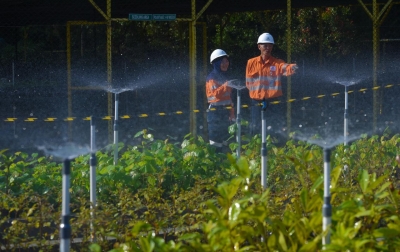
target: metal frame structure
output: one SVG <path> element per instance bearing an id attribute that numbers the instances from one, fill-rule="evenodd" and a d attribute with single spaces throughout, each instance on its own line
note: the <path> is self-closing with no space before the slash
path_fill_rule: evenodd
<path id="1" fill-rule="evenodd" d="M 197 133 L 197 128 L 196 115 L 195 111 L 197 107 L 196 100 L 197 94 L 196 89 L 197 83 L 196 79 L 197 73 L 197 61 L 196 56 L 197 52 L 196 47 L 196 25 L 199 24 L 203 26 L 203 41 L 204 45 L 203 50 L 203 61 L 206 62 L 207 56 L 206 38 L 207 30 L 205 22 L 197 22 L 197 21 L 212 2 L 214 0 L 209 0 L 205 6 L 201 9 L 199 13 L 196 13 L 196 0 L 192 0 L 192 15 L 190 19 L 182 18 L 178 18 L 177 21 L 184 21 L 189 23 L 189 47 L 190 93 L 190 131 L 195 137 Z M 112 45 L 112 27 L 111 25 L 113 21 L 129 21 L 128 18 L 111 18 L 111 0 L 107 0 L 107 14 L 105 14 L 99 6 L 92 0 L 88 0 L 99 13 L 104 17 L 105 21 L 94 22 L 82 21 L 67 21 L 67 69 L 68 101 L 68 117 L 73 119 L 72 108 L 72 89 L 96 89 L 98 88 L 76 87 L 72 87 L 71 72 L 71 25 L 107 25 L 107 81 L 109 86 L 112 87 L 112 53 L 111 49 Z M 112 115 L 112 93 L 108 91 L 108 115 Z M 113 127 L 111 119 L 108 124 L 109 136 L 109 142 L 112 142 L 112 135 Z M 70 124 L 69 131 L 69 136 L 72 137 L 71 126 Z M 203 68 L 206 69 L 206 65 L 204 64 Z"/>
<path id="2" fill-rule="evenodd" d="M 197 126 L 195 110 L 197 106 L 196 101 L 197 72 L 196 49 L 196 26 L 199 22 L 199 18 L 205 13 L 221 13 L 222 9 L 228 12 L 241 6 L 253 10 L 261 7 L 261 3 L 249 3 L 245 1 L 235 1 L 235 6 L 231 6 L 227 3 L 217 0 L 190 0 L 190 13 L 189 18 L 177 18 L 178 21 L 185 21 L 189 23 L 189 69 L 190 81 L 189 85 L 190 91 L 190 131 L 193 135 L 197 134 Z M 97 10 L 96 14 L 89 14 L 88 10 L 77 13 L 70 13 L 73 17 L 74 21 L 67 21 L 67 46 L 68 102 L 68 116 L 72 119 L 72 89 L 84 89 L 83 87 L 71 87 L 71 26 L 76 25 L 107 25 L 107 81 L 112 87 L 112 55 L 111 51 L 112 41 L 112 27 L 111 25 L 113 21 L 128 21 L 128 18 L 113 18 L 112 13 L 117 16 L 121 16 L 122 9 L 120 8 L 113 12 L 111 6 L 112 2 L 116 5 L 121 4 L 128 5 L 128 3 L 120 0 L 106 0 L 105 11 L 93 0 L 87 0 L 85 7 L 89 4 Z M 377 119 L 380 108 L 379 90 L 377 76 L 379 65 L 379 40 L 380 27 L 394 4 L 400 4 L 392 0 L 372 0 L 366 4 L 366 0 L 354 0 L 363 8 L 372 21 L 373 61 L 373 88 L 375 91 L 373 97 L 373 129 L 376 130 Z M 355 3 L 347 3 L 347 1 L 318 1 L 318 3 L 305 3 L 294 0 L 286 0 L 287 20 L 287 28 L 286 32 L 287 46 L 287 62 L 291 62 L 291 54 L 292 50 L 291 39 L 291 27 L 292 23 L 291 16 L 293 8 L 304 8 L 314 6 L 335 6 Z M 0 19 L 8 18 L 13 22 L 21 22 L 20 20 L 13 18 L 12 13 L 17 13 L 19 8 L 27 8 L 20 4 L 10 0 L 6 0 L 2 2 L 1 7 L 13 8 L 6 12 L 0 11 L 5 16 Z M 289 132 L 291 127 L 291 97 L 292 87 L 291 79 L 289 76 L 287 88 L 287 126 Z M 62 5 L 60 1 L 49 1 L 40 3 L 48 9 L 57 5 Z M 64 6 L 69 8 L 61 19 L 66 17 L 73 6 L 85 4 L 78 1 L 76 1 Z M 112 94 L 108 92 L 108 114 L 112 115 Z M 271 3 L 266 8 L 274 9 L 283 8 L 284 3 Z M 29 17 L 26 22 L 34 22 L 38 20 L 44 21 L 43 17 Z M 90 18 L 96 21 L 77 21 L 77 18 L 81 13 L 83 18 Z M 109 137 L 110 143 L 112 140 L 112 122 L 110 121 L 108 127 L 110 132 Z M 182 8 L 176 12 L 184 16 L 188 14 L 186 9 Z M 152 8 L 148 2 L 145 6 L 137 6 L 140 10 Z M 320 38 L 323 38 L 323 32 L 320 28 Z M 202 52 L 206 58 L 207 49 Z M 320 55 L 322 55 L 322 45 L 320 45 Z M 174 5 L 177 9 L 178 4 L 174 2 Z M 201 7 L 199 12 L 195 9 Z M 21 10 L 21 15 L 26 10 Z M 203 34 L 205 27 L 203 23 Z M 134 6 L 136 3 L 129 3 Z M 183 3 L 187 6 L 188 2 Z M 239 11 L 245 11 L 244 8 Z"/>

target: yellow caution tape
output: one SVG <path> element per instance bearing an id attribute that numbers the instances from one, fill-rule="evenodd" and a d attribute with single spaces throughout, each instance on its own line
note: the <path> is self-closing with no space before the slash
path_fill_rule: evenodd
<path id="1" fill-rule="evenodd" d="M 37 118 L 28 118 L 25 120 L 23 121 L 30 122 L 35 122 L 33 121 L 37 120 Z"/>
<path id="2" fill-rule="evenodd" d="M 13 122 L 17 120 L 17 118 L 8 118 L 5 120 L 3 121 L 9 122 Z"/>
<path id="3" fill-rule="evenodd" d="M 391 88 L 395 86 L 400 86 L 400 84 L 388 84 L 384 86 L 376 86 L 371 88 L 371 90 L 377 90 L 381 88 Z M 42 120 L 48 122 L 53 122 L 57 121 L 57 117 L 49 117 Z M 362 88 L 358 90 L 351 90 L 347 91 L 349 94 L 357 91 L 360 92 L 364 92 L 368 90 L 368 88 Z M 23 120 L 26 122 L 34 122 L 38 120 L 38 118 L 29 117 Z M 19 118 L 7 118 L 3 121 L 8 122 L 15 122 Z M 77 117 L 68 117 L 62 120 L 66 121 L 74 121 Z M 154 115 L 163 116 L 167 116 L 169 113 L 163 112 L 159 112 Z M 274 105 L 284 103 L 281 101 L 277 100 L 276 101 L 272 101 L 269 103 Z M 101 118 L 104 120 L 112 120 L 114 116 L 105 116 Z M 124 115 L 119 117 L 122 119 L 129 119 L 133 117 L 129 115 Z M 182 111 L 171 112 L 170 114 L 175 114 L 180 115 L 185 113 Z M 143 118 L 149 117 L 149 114 L 139 114 L 138 117 Z M 316 98 L 322 98 L 328 95 L 325 94 L 316 95 L 315 99 Z M 314 97 L 307 96 L 300 99 L 299 100 L 308 100 Z M 288 103 L 292 103 L 298 99 L 293 98 L 286 101 Z M 248 108 L 251 106 L 247 104 L 242 104 L 241 107 L 244 108 Z M 331 96 L 333 97 L 337 96 L 342 93 L 332 93 Z M 89 116 L 82 119 L 88 121 L 92 118 Z M 194 109 L 193 112 L 196 113 L 202 112 L 198 109 Z M 213 107 L 206 111 L 213 111 L 217 109 Z M 234 106 L 227 106 L 226 109 L 230 109 Z M 258 103 L 257 106 L 262 106 L 262 103 Z"/>

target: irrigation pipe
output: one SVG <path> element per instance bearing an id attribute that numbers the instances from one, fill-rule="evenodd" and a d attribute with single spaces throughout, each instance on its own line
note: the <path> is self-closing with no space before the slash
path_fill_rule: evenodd
<path id="1" fill-rule="evenodd" d="M 267 188 L 267 153 L 266 136 L 267 138 L 266 129 L 266 117 L 267 101 L 264 100 L 262 103 L 261 118 L 262 116 L 262 135 L 261 154 L 261 163 L 262 167 L 261 168 L 261 184 L 264 190 L 265 189 Z"/>
<path id="2" fill-rule="evenodd" d="M 70 172 L 71 168 L 70 165 L 70 161 L 68 158 L 63 161 L 62 178 L 62 214 L 60 228 L 60 252 L 69 252 L 70 250 L 71 228 L 69 220 L 70 220 L 70 195 L 69 191 L 70 187 Z"/>
<path id="3" fill-rule="evenodd" d="M 117 93 L 115 93 L 115 109 L 114 126 L 114 165 L 117 165 L 118 159 L 118 110 L 119 94 Z"/>
<path id="4" fill-rule="evenodd" d="M 241 93 L 240 89 L 237 89 L 237 115 L 236 119 L 237 131 L 236 142 L 237 140 L 237 147 L 236 154 L 238 160 L 240 158 L 241 144 Z"/>
<path id="5" fill-rule="evenodd" d="M 348 96 L 347 85 L 345 85 L 345 102 L 344 119 L 344 144 L 346 147 L 347 143 L 348 127 Z"/>
<path id="6" fill-rule="evenodd" d="M 322 237 L 322 242 L 323 246 L 330 244 L 330 227 L 331 223 L 332 209 L 330 201 L 331 201 L 330 188 L 330 159 L 331 149 L 329 148 L 324 148 L 324 194 L 323 215 L 323 232 L 327 234 Z"/>
<path id="7" fill-rule="evenodd" d="M 96 129 L 95 120 L 92 115 L 91 120 L 90 133 L 90 149 L 91 153 L 90 160 L 90 189 L 91 217 L 90 225 L 91 233 L 91 239 L 93 243 L 96 240 L 95 236 L 95 232 L 93 222 L 94 216 L 95 218 L 94 210 L 97 203 L 96 194 L 96 163 L 97 165 L 96 158 L 96 146 L 95 135 Z"/>

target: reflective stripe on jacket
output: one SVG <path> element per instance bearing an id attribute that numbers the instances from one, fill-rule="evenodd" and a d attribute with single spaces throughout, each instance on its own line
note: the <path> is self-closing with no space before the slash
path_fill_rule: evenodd
<path id="1" fill-rule="evenodd" d="M 216 106 L 223 105 L 228 105 L 232 104 L 231 99 L 231 88 L 226 85 L 223 84 L 225 83 L 220 83 L 211 77 L 206 83 L 206 93 L 208 102 Z"/>
<path id="2" fill-rule="evenodd" d="M 282 75 L 287 76 L 294 74 L 291 67 L 295 64 L 286 64 L 283 60 L 275 58 L 271 56 L 266 62 L 263 62 L 261 56 L 257 56 L 259 57 L 252 58 L 248 60 L 246 70 L 246 85 L 249 90 L 250 98 L 257 100 L 262 100 L 264 99 L 278 97 L 282 95 L 281 78 Z"/>

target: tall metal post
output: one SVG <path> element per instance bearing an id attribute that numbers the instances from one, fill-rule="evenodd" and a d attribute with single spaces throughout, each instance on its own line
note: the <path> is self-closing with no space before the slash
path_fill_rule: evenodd
<path id="1" fill-rule="evenodd" d="M 344 119 L 344 145 L 347 145 L 348 126 L 348 94 L 347 85 L 345 85 L 345 102 Z"/>
<path id="2" fill-rule="evenodd" d="M 324 151 L 324 194 L 323 215 L 323 232 L 328 232 L 322 238 L 322 244 L 325 245 L 330 244 L 330 227 L 331 223 L 332 209 L 330 201 L 331 201 L 330 188 L 330 157 L 331 151 L 329 148 L 325 148 Z"/>
<path id="3" fill-rule="evenodd" d="M 377 87 L 378 85 L 377 75 L 379 58 L 379 31 L 378 12 L 379 12 L 378 8 L 379 8 L 377 3 L 376 0 L 373 0 L 372 6 L 373 10 L 372 12 L 373 18 L 373 87 Z M 377 118 L 379 109 L 379 104 L 378 91 L 374 89 L 373 94 L 373 131 L 377 130 L 376 129 Z"/>
<path id="4" fill-rule="evenodd" d="M 112 87 L 112 29 L 111 8 L 111 0 L 107 0 L 107 22 L 108 20 L 107 29 L 107 80 L 109 87 Z M 108 96 L 108 115 L 112 115 L 112 94 L 113 93 L 109 92 L 107 98 Z M 112 141 L 111 137 L 112 137 L 112 123 L 111 119 L 108 123 L 109 141 L 110 142 Z"/>
<path id="5" fill-rule="evenodd" d="M 266 115 L 267 101 L 264 100 L 262 103 L 261 118 L 262 116 L 262 132 L 261 137 L 262 135 L 261 154 L 261 184 L 264 190 L 267 188 L 267 147 L 266 140 L 267 136 L 266 131 L 267 126 L 266 125 Z"/>
<path id="6" fill-rule="evenodd" d="M 207 70 L 208 63 L 207 42 L 207 29 L 206 22 L 201 22 L 202 26 L 203 40 L 202 44 L 203 52 L 203 71 L 202 76 L 205 77 L 201 79 L 204 84 L 206 82 Z M 205 139 L 207 142 L 209 141 L 208 130 L 207 116 L 207 112 L 203 113 L 203 127 L 205 135 Z M 207 111 L 208 106 L 207 95 L 206 97 L 206 92 L 204 92 L 204 100 L 203 98 L 204 104 L 204 111 Z"/>
<path id="7" fill-rule="evenodd" d="M 118 161 L 118 110 L 119 94 L 117 93 L 115 93 L 115 110 L 114 127 L 114 165 L 117 165 Z"/>
<path id="8" fill-rule="evenodd" d="M 68 106 L 68 117 L 72 117 L 72 100 L 71 71 L 71 26 L 70 22 L 67 22 L 66 31 L 66 42 L 67 46 L 66 50 L 67 62 L 67 86 Z M 71 140 L 72 136 L 72 125 L 70 121 L 68 123 L 68 139 Z"/>
<path id="9" fill-rule="evenodd" d="M 291 57 L 292 45 L 291 41 L 292 37 L 291 30 L 291 22 L 292 24 L 291 13 L 292 8 L 291 4 L 291 0 L 287 0 L 287 28 L 286 32 L 287 44 L 287 62 L 291 64 Z M 291 130 L 291 103 L 287 102 L 287 131 L 290 132 Z M 292 85 L 291 76 L 287 76 L 287 101 L 291 100 L 291 91 Z"/>
<path id="10" fill-rule="evenodd" d="M 71 228 L 69 220 L 70 220 L 70 195 L 69 191 L 70 187 L 70 159 L 65 159 L 63 163 L 62 176 L 62 212 L 60 230 L 60 252 L 69 252 L 70 250 Z"/>
<path id="11" fill-rule="evenodd" d="M 91 153 L 90 160 L 90 192 L 91 214 L 91 220 L 90 224 L 91 232 L 91 240 L 94 241 L 96 240 L 95 236 L 95 232 L 93 222 L 95 216 L 94 211 L 95 207 L 97 203 L 96 194 L 96 166 L 97 162 L 96 161 L 96 142 L 95 138 L 96 132 L 96 125 L 94 117 L 92 116 L 90 121 L 91 125 L 90 130 L 90 137 L 91 135 L 90 142 Z"/>
<path id="12" fill-rule="evenodd" d="M 190 69 L 190 131 L 194 137 L 197 135 L 196 120 L 196 115 L 195 111 L 196 107 L 196 80 L 196 67 L 197 69 L 196 60 L 196 0 L 192 0 L 191 3 L 192 20 L 189 23 L 189 51 L 190 63 L 189 61 Z"/>
<path id="13" fill-rule="evenodd" d="M 379 106 L 378 90 L 379 86 L 378 85 L 377 75 L 379 60 L 379 28 L 383 21 L 386 17 L 390 10 L 393 5 L 393 0 L 388 0 L 387 2 L 380 11 L 378 5 L 377 0 L 372 0 L 372 14 L 363 2 L 363 0 L 357 0 L 372 20 L 373 24 L 373 32 L 372 30 L 373 36 L 373 77 L 373 117 L 373 130 L 375 131 L 377 127 L 377 118 L 379 110 L 380 104 Z"/>

